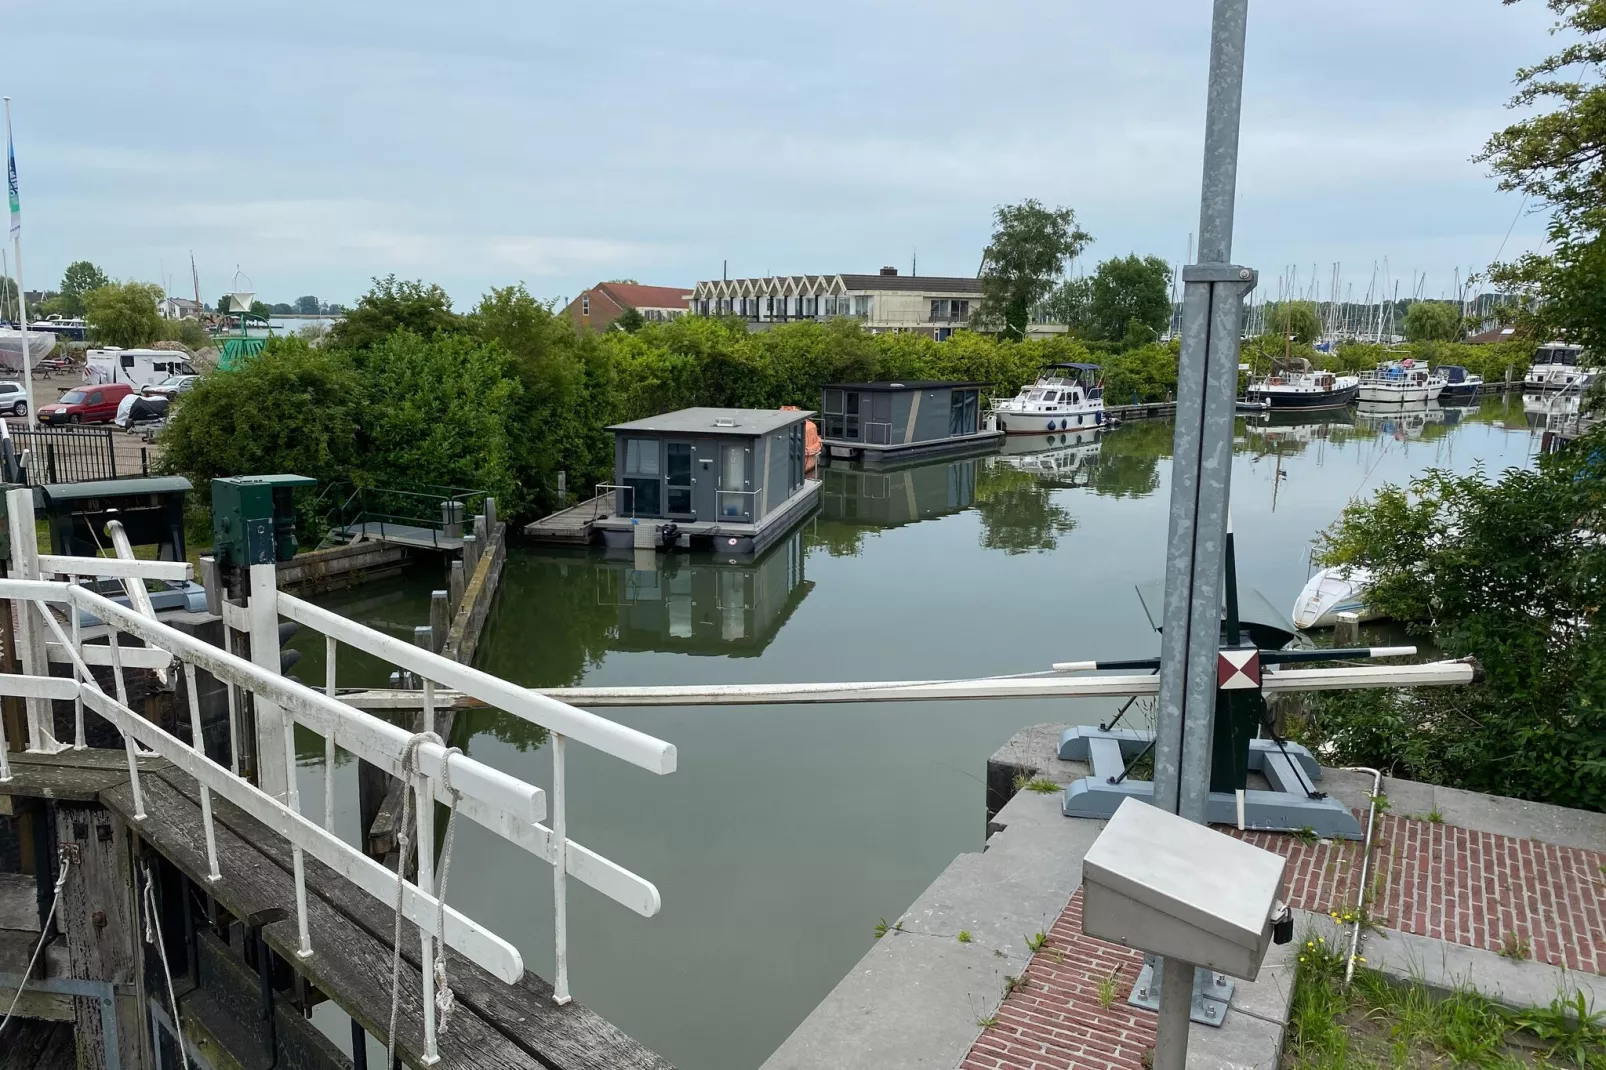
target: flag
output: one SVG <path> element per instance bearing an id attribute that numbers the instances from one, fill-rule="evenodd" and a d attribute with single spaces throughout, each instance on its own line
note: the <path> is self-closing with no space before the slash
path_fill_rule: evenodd
<path id="1" fill-rule="evenodd" d="M 7 110 L 7 176 L 10 216 L 10 234 L 15 238 L 20 232 L 20 208 L 17 173 L 8 106 Z"/>

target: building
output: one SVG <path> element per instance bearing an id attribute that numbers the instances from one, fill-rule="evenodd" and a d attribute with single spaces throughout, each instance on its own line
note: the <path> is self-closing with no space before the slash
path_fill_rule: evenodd
<path id="1" fill-rule="evenodd" d="M 942 341 L 967 324 L 981 304 L 981 280 L 973 277 L 901 276 L 895 267 L 884 267 L 876 274 L 797 275 L 699 282 L 691 296 L 691 311 L 702 316 L 736 315 L 747 320 L 751 329 L 764 329 L 773 324 L 802 320 L 825 321 L 841 317 L 857 318 L 870 333 L 917 332 Z"/>
<path id="2" fill-rule="evenodd" d="M 162 299 L 158 304 L 158 309 L 163 318 L 170 320 L 193 319 L 199 320 L 204 307 L 195 301 L 190 299 L 169 296 Z"/>
<path id="3" fill-rule="evenodd" d="M 707 548 L 725 555 L 759 553 L 812 511 L 818 500 L 819 482 L 805 478 L 805 420 L 814 414 L 808 411 L 692 408 L 609 427 L 616 437 L 614 515 L 596 520 L 592 525 L 608 547 L 630 549 Z"/>
<path id="4" fill-rule="evenodd" d="M 965 452 L 978 453 L 997 448 L 1005 432 L 987 426 L 982 414 L 981 391 L 987 384 L 976 381 L 910 381 L 826 385 L 822 392 L 821 443 L 827 458 L 861 460 L 867 465 L 881 465 Z"/>
<path id="5" fill-rule="evenodd" d="M 619 282 L 603 282 L 583 291 L 564 310 L 579 330 L 606 331 L 629 309 L 636 309 L 649 322 L 664 322 L 678 318 L 688 312 L 691 293 L 682 287 L 653 286 Z"/>

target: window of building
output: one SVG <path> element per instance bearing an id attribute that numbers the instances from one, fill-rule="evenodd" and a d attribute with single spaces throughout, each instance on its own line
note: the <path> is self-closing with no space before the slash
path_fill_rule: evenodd
<path id="1" fill-rule="evenodd" d="M 588 316 L 590 313 L 590 309 L 589 294 L 581 294 L 581 309 L 582 315 Z"/>
<path id="2" fill-rule="evenodd" d="M 619 507 L 626 515 L 657 516 L 661 514 L 660 443 L 657 439 L 633 439 L 625 439 L 624 476 L 620 482 L 627 489 L 619 492 Z"/>
<path id="3" fill-rule="evenodd" d="M 853 314 L 859 317 L 868 318 L 870 314 L 872 298 L 869 296 L 855 296 L 853 299 Z"/>
<path id="4" fill-rule="evenodd" d="M 956 389 L 951 392 L 950 413 L 950 436 L 975 434 L 978 428 L 979 408 L 979 392 L 973 389 Z"/>

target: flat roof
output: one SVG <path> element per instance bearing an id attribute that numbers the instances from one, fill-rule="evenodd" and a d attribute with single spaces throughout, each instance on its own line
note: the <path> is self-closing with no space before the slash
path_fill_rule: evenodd
<path id="1" fill-rule="evenodd" d="M 149 494 L 187 492 L 193 489 L 189 479 L 179 476 L 138 477 L 108 480 L 43 485 L 40 489 L 52 500 L 80 500 L 94 498 L 108 498 Z"/>
<path id="2" fill-rule="evenodd" d="M 748 436 L 763 435 L 801 421 L 815 414 L 808 410 L 785 410 L 694 407 L 607 427 L 608 431 L 621 432 L 634 431 L 664 433 L 733 435 Z"/>
<path id="3" fill-rule="evenodd" d="M 863 391 L 886 391 L 915 390 L 941 388 L 961 388 L 991 386 L 989 382 L 979 381 L 909 380 L 861 383 L 835 383 L 827 384 L 821 389 L 837 389 Z"/>

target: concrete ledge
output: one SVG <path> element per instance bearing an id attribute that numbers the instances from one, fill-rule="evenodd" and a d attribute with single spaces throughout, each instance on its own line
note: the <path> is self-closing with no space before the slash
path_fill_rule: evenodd
<path id="1" fill-rule="evenodd" d="M 1545 1006 L 1558 997 L 1583 992 L 1587 1006 L 1606 1010 L 1606 978 L 1531 961 L 1506 958 L 1498 953 L 1393 930 L 1364 933 L 1360 952 L 1367 966 L 1401 982 L 1416 983 L 1445 995 L 1468 987 L 1494 1001 L 1513 1008 Z"/>

